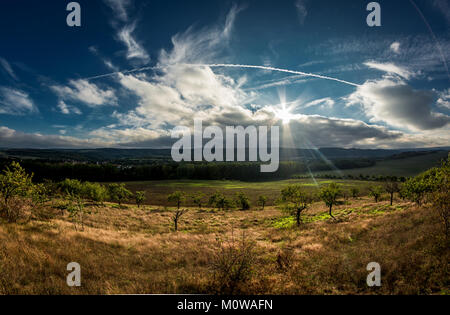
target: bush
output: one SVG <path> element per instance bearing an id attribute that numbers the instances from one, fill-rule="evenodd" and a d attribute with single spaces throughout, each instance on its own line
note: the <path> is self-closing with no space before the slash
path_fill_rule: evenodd
<path id="1" fill-rule="evenodd" d="M 369 195 L 373 197 L 376 203 L 378 202 L 383 192 L 383 188 L 380 186 L 373 186 L 369 188 Z"/>
<path id="2" fill-rule="evenodd" d="M 145 192 L 143 191 L 137 191 L 135 195 L 135 200 L 138 207 L 138 208 L 144 203 L 146 199 Z"/>
<path id="3" fill-rule="evenodd" d="M 10 222 L 16 222 L 23 214 L 24 205 L 20 198 L 23 197 L 28 196 L 32 190 L 33 186 L 32 179 L 33 175 L 28 175 L 18 162 L 12 162 L 11 165 L 6 168 L 0 176 L 0 194 L 1 198 L 0 207 L 0 215 Z"/>
<path id="4" fill-rule="evenodd" d="M 261 195 L 260 197 L 259 195 L 258 202 L 259 204 L 262 208 L 263 211 L 267 202 L 267 198 L 268 200 L 267 196 Z"/>
<path id="5" fill-rule="evenodd" d="M 249 198 L 242 192 L 238 192 L 237 194 L 236 192 L 236 204 L 238 205 L 241 210 L 249 210 L 251 206 Z"/>
<path id="6" fill-rule="evenodd" d="M 126 188 L 125 184 L 119 184 L 113 183 L 115 184 L 111 184 L 108 186 L 108 190 L 109 196 L 111 200 L 117 202 L 121 207 L 122 202 L 123 202 L 131 198 L 134 195 Z"/>
<path id="7" fill-rule="evenodd" d="M 88 200 L 95 202 L 103 203 L 107 198 L 108 196 L 108 192 L 105 186 L 102 185 L 97 183 L 86 182 L 82 184 L 81 193 L 81 197 Z"/>
<path id="8" fill-rule="evenodd" d="M 226 241 L 218 240 L 218 244 L 211 267 L 213 272 L 212 290 L 214 290 L 216 294 L 222 294 L 229 295 L 242 293 L 244 290 L 243 286 L 250 280 L 253 274 L 256 260 L 255 246 L 255 242 L 248 240 L 245 234 L 242 234 L 241 240 L 236 240 L 233 235 L 230 240 Z"/>
<path id="9" fill-rule="evenodd" d="M 209 205 L 212 206 L 216 207 L 219 210 L 227 210 L 233 207 L 233 202 L 228 199 L 221 193 L 219 192 L 217 192 L 211 196 L 209 200 Z"/>

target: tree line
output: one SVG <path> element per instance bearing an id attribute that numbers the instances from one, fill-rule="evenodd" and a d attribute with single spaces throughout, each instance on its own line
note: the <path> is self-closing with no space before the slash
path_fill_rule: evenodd
<path id="1" fill-rule="evenodd" d="M 322 161 L 301 162 L 297 161 L 282 161 L 277 172 L 271 173 L 260 173 L 260 163 L 254 162 L 224 162 L 208 163 L 204 162 L 192 163 L 178 163 L 167 161 L 156 161 L 143 165 L 128 165 L 105 163 L 71 162 L 61 162 L 38 160 L 19 160 L 20 164 L 33 174 L 36 181 L 52 180 L 61 181 L 67 178 L 77 179 L 82 181 L 105 182 L 121 182 L 131 181 L 183 179 L 208 180 L 223 180 L 259 181 L 291 178 L 293 174 L 299 174 L 311 171 L 332 171 L 334 167 Z M 348 169 L 366 167 L 375 164 L 372 160 L 357 159 L 353 160 L 337 160 L 332 163 L 340 169 Z M 12 162 L 8 159 L 0 159 L 0 170 Z"/>

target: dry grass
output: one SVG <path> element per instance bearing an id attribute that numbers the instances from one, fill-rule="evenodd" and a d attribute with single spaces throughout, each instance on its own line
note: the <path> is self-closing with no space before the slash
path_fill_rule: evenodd
<path id="1" fill-rule="evenodd" d="M 374 203 L 368 199 L 361 199 L 337 207 L 334 213 L 338 221 L 330 220 L 324 215 L 325 207 L 316 203 L 304 215 L 305 224 L 299 229 L 279 222 L 290 222 L 281 211 L 272 207 L 262 210 L 221 212 L 191 208 L 180 220 L 178 233 L 173 231 L 172 210 L 150 206 L 139 208 L 129 205 L 123 209 L 111 204 L 99 207 L 88 206 L 93 212 L 85 217 L 85 232 L 76 232 L 68 216 L 49 209 L 51 219 L 37 220 L 16 224 L 0 222 L 0 294 L 104 294 L 127 293 L 213 293 L 214 267 L 217 262 L 217 255 L 223 240 L 245 232 L 246 239 L 254 243 L 251 272 L 240 286 L 239 293 L 250 294 L 449 294 L 449 245 L 441 238 L 439 218 L 433 209 L 416 207 L 408 203 L 395 204 L 392 208 L 386 202 Z M 379 262 L 382 268 L 382 287 L 369 289 L 366 284 L 366 265 L 371 261 Z M 67 264 L 74 261 L 82 266 L 82 287 L 72 289 L 66 285 Z"/>

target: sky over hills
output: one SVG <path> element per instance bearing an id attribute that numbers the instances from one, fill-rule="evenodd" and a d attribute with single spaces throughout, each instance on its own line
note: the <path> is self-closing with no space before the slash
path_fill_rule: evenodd
<path id="1" fill-rule="evenodd" d="M 0 6 L 0 147 L 65 148 L 115 147 L 120 148 L 157 148 L 171 146 L 170 131 L 176 126 L 193 126 L 193 118 L 202 119 L 205 125 L 280 125 L 283 146 L 307 148 L 328 147 L 393 148 L 450 146 L 450 77 L 448 66 L 450 59 L 450 2 L 446 0 L 418 0 L 378 1 L 382 9 L 382 27 L 369 27 L 366 23 L 368 1 L 329 1 L 323 0 L 259 1 L 162 1 L 116 0 L 78 1 L 82 9 L 82 26 L 73 28 L 66 26 L 66 1 L 44 1 L 6 0 Z"/>

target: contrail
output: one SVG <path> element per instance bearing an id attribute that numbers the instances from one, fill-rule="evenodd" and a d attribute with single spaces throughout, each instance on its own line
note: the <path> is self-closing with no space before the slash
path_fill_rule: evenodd
<path id="1" fill-rule="evenodd" d="M 272 71 L 281 72 L 300 75 L 328 80 L 334 81 L 338 82 L 357 87 L 361 86 L 358 84 L 343 80 L 335 78 L 316 74 L 284 69 L 272 67 L 253 65 L 228 64 L 185 64 L 191 66 L 215 67 L 238 68 L 243 68 L 258 69 Z"/>
<path id="2" fill-rule="evenodd" d="M 432 36 L 435 42 L 440 54 L 448 76 L 450 80 L 450 74 L 448 65 L 446 59 L 439 41 L 438 40 L 430 25 L 425 17 L 422 12 L 413 0 L 409 0 L 416 10 L 422 19 L 428 29 L 429 32 Z"/>
<path id="3" fill-rule="evenodd" d="M 262 66 L 254 65 L 226 64 L 180 64 L 183 65 L 195 67 L 208 67 L 215 68 L 213 67 L 234 68 L 244 68 L 265 70 L 272 71 L 294 74 L 300 75 L 322 79 L 334 81 L 353 86 L 358 87 L 361 85 L 354 83 L 336 78 L 316 74 L 284 69 L 279 68 Z M 84 79 L 89 80 L 93 80 L 102 78 L 109 77 L 120 74 L 125 74 L 143 71 L 150 70 L 161 70 L 167 67 L 156 66 L 158 67 L 146 67 L 134 69 L 126 71 L 121 71 L 90 77 Z"/>
<path id="4" fill-rule="evenodd" d="M 158 70 L 163 68 L 161 67 L 142 67 L 144 68 L 140 68 L 123 71 L 119 71 L 95 76 L 84 78 L 84 80 L 94 80 L 102 78 L 109 77 L 120 74 L 127 74 L 131 73 L 144 71 L 149 70 Z"/>

